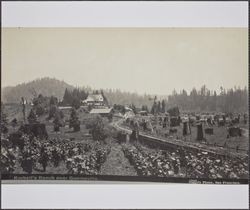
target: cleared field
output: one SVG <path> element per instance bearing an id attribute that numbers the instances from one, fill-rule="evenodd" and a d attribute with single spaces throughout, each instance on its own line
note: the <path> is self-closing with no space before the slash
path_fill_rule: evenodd
<path id="1" fill-rule="evenodd" d="M 201 142 L 197 141 L 197 127 L 195 126 L 191 126 L 191 134 L 189 134 L 185 136 L 183 136 L 183 123 L 179 126 L 173 127 L 176 129 L 176 133 L 173 133 L 169 134 L 169 131 L 170 127 L 163 128 L 161 125 L 152 123 L 153 126 L 155 127 L 154 132 L 148 131 L 144 131 L 142 127 L 139 128 L 140 132 L 157 137 L 165 138 L 169 140 L 174 139 L 182 140 L 186 142 L 191 142 L 205 144 L 211 146 L 222 147 L 226 148 L 230 151 L 235 151 L 237 146 L 238 146 L 239 152 L 243 153 L 247 153 L 249 146 L 249 139 L 248 134 L 247 125 L 240 123 L 238 126 L 243 129 L 243 134 L 242 136 L 234 137 L 227 138 L 228 131 L 227 130 L 228 126 L 223 126 L 219 127 L 216 125 L 213 126 L 214 133 L 213 135 L 205 134 L 205 132 L 203 132 L 204 136 L 204 141 Z M 145 117 L 137 116 L 136 119 L 140 121 L 144 119 L 149 121 L 150 117 Z M 208 125 L 203 124 L 203 130 L 206 128 L 212 128 L 208 126 L 206 126 Z M 129 126 L 129 124 L 125 123 L 124 126 Z"/>

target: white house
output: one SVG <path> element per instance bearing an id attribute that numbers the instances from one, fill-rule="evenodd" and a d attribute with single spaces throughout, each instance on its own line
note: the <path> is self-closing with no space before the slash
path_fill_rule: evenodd
<path id="1" fill-rule="evenodd" d="M 104 99 L 102 95 L 103 94 L 89 94 L 87 98 L 88 99 L 86 99 L 81 102 L 85 105 L 89 105 L 102 106 L 104 105 Z"/>

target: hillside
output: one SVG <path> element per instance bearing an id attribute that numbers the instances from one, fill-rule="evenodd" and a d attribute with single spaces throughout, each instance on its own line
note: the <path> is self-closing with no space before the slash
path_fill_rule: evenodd
<path id="1" fill-rule="evenodd" d="M 167 96 L 161 96 L 157 95 L 157 108 L 161 109 L 159 103 L 164 99 L 167 107 L 179 106 L 181 110 L 201 111 L 211 111 L 234 112 L 247 112 L 248 108 L 248 88 L 232 88 L 227 90 L 222 88 L 221 93 L 217 94 L 216 91 L 208 90 L 205 85 L 198 89 L 194 89 L 189 93 L 184 90 L 179 93 L 175 92 L 171 95 Z M 25 98 L 30 102 L 35 95 L 41 94 L 44 96 L 55 96 L 61 101 L 63 97 L 66 89 L 73 90 L 75 87 L 66 83 L 66 82 L 46 77 L 29 82 L 20 84 L 14 87 L 4 87 L 2 90 L 2 96 L 1 100 L 5 103 L 20 103 L 21 96 Z M 141 95 L 136 93 L 126 92 L 116 89 L 102 89 L 110 105 L 118 104 L 123 105 L 129 105 L 133 104 L 139 109 L 145 104 L 150 110 L 154 102 L 153 99 L 156 96 L 147 94 Z M 95 90 L 90 87 L 84 86 L 78 88 L 83 89 L 87 93 L 91 93 Z"/>
<path id="2" fill-rule="evenodd" d="M 5 103 L 19 103 L 21 96 L 25 98 L 30 102 L 34 96 L 34 93 L 39 94 L 46 96 L 50 96 L 52 95 L 57 97 L 60 101 L 63 97 L 66 88 L 70 90 L 74 89 L 74 86 L 70 85 L 63 81 L 46 77 L 46 78 L 37 79 L 33 81 L 27 83 L 23 83 L 13 87 L 4 87 L 2 90 L 2 98 L 1 100 Z M 140 107 L 143 105 L 148 105 L 149 107 L 153 104 L 151 100 L 148 99 L 152 97 L 149 95 L 140 95 L 136 93 L 122 92 L 124 91 L 118 90 L 104 89 L 103 91 L 108 100 L 110 104 L 117 104 L 128 105 L 133 103 L 135 106 Z M 90 93 L 94 90 L 89 87 L 82 86 L 81 88 L 85 90 Z"/>
<path id="3" fill-rule="evenodd" d="M 43 78 L 41 79 L 37 79 L 33 81 L 27 83 L 23 83 L 13 87 L 6 87 L 2 88 L 1 93 L 2 97 L 1 100 L 5 103 L 19 103 L 22 96 L 28 100 L 29 101 L 32 99 L 34 94 L 41 94 L 45 96 L 50 96 L 52 95 L 57 97 L 60 99 L 62 99 L 64 92 L 66 88 L 71 89 L 75 88 L 74 87 L 62 81 L 56 79 L 48 78 Z"/>

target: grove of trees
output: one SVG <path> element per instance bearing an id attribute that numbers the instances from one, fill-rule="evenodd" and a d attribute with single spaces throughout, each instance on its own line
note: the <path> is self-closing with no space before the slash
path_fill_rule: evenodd
<path id="1" fill-rule="evenodd" d="M 66 88 L 65 91 L 62 102 L 61 104 L 64 105 L 68 105 L 72 106 L 77 109 L 80 107 L 81 101 L 86 99 L 88 95 L 88 91 L 87 93 L 84 89 L 75 88 L 71 91 Z"/>
<path id="2" fill-rule="evenodd" d="M 52 78 L 44 77 L 46 78 L 37 79 L 27 83 L 23 83 L 16 86 L 10 87 L 3 87 L 2 90 L 2 94 L 1 98 L 4 103 L 19 103 L 20 101 L 20 96 L 22 96 L 30 103 L 34 97 L 37 97 L 40 93 L 44 96 L 49 96 L 53 95 L 57 97 L 58 99 L 62 99 L 65 89 L 72 90 L 74 87 L 70 85 L 63 81 L 62 81 Z"/>
<path id="3" fill-rule="evenodd" d="M 187 90 L 183 90 L 178 94 L 174 89 L 172 95 L 168 96 L 167 107 L 171 107 L 176 106 L 181 107 L 179 108 L 183 110 L 196 111 L 219 111 L 228 113 L 241 112 L 248 112 L 248 91 L 246 87 L 242 89 L 243 88 L 236 87 L 227 90 L 221 86 L 219 95 L 216 91 L 211 91 L 207 89 L 205 85 L 203 85 L 200 90 L 192 89 L 188 95 Z"/>

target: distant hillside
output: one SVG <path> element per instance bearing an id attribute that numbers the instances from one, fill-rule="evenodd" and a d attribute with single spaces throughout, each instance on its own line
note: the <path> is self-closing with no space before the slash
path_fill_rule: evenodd
<path id="1" fill-rule="evenodd" d="M 29 102 L 33 98 L 35 93 L 37 94 L 41 94 L 45 96 L 50 96 L 52 95 L 57 97 L 61 100 L 63 96 L 66 88 L 70 89 L 70 90 L 74 88 L 74 87 L 62 81 L 56 79 L 48 78 L 43 78 L 41 79 L 37 79 L 33 81 L 27 83 L 23 83 L 13 87 L 6 87 L 2 88 L 1 93 L 2 97 L 1 100 L 5 103 L 19 103 L 22 96 L 28 100 Z"/>
<path id="2" fill-rule="evenodd" d="M 173 90 L 173 94 L 168 96 L 161 96 L 157 95 L 157 103 L 160 111 L 160 103 L 164 99 L 167 107 L 179 106 L 181 110 L 202 111 L 242 112 L 248 112 L 248 88 L 232 88 L 227 90 L 221 87 L 221 91 L 218 95 L 215 91 L 208 90 L 204 84 L 200 89 L 194 89 L 189 93 L 184 90 L 179 93 Z M 66 88 L 72 91 L 75 87 L 66 83 L 66 82 L 46 77 L 47 78 L 37 79 L 27 83 L 23 83 L 13 87 L 4 87 L 1 91 L 1 100 L 5 103 L 20 103 L 21 97 L 23 97 L 29 102 L 35 97 L 33 96 L 41 94 L 44 96 L 54 96 L 62 101 Z M 136 93 L 126 92 L 116 89 L 103 89 L 104 94 L 110 105 L 118 104 L 123 105 L 135 105 L 138 109 L 145 105 L 151 110 L 156 95 L 141 95 Z M 83 86 L 78 88 L 83 89 L 86 93 L 90 93 L 98 91 L 90 87 Z"/>
<path id="3" fill-rule="evenodd" d="M 63 81 L 46 77 L 46 78 L 37 79 L 33 81 L 27 83 L 23 83 L 13 87 L 4 87 L 2 90 L 2 98 L 1 100 L 5 103 L 20 103 L 21 96 L 25 98 L 29 101 L 31 101 L 35 94 L 41 94 L 45 96 L 55 96 L 60 100 L 63 98 L 66 87 L 69 90 L 73 90 L 74 86 L 68 84 Z M 151 106 L 153 102 L 149 99 L 153 97 L 149 95 L 140 95 L 136 93 L 124 92 L 120 90 L 116 89 L 117 90 L 104 89 L 103 91 L 108 101 L 111 105 L 116 104 L 129 105 L 133 103 L 136 107 L 141 107 L 142 105 L 146 105 Z M 90 93 L 94 90 L 92 88 L 83 86 L 79 89 L 83 89 Z"/>

